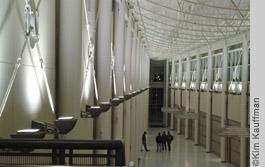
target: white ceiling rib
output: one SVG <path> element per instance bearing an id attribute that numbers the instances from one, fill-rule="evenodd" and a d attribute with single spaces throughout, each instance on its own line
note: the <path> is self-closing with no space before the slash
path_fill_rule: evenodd
<path id="1" fill-rule="evenodd" d="M 196 47 L 203 46 L 218 40 L 225 39 L 239 33 L 245 32 L 250 29 L 250 0 L 172 0 L 127 0 L 127 2 L 134 6 L 133 12 L 134 17 L 139 21 L 138 24 L 147 46 L 147 50 L 150 54 L 150 56 L 159 59 L 167 58 L 192 49 Z"/>

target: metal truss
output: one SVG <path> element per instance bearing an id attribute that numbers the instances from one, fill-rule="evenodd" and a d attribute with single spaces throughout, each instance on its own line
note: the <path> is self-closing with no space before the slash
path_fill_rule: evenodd
<path id="1" fill-rule="evenodd" d="M 226 0 L 222 1 L 218 0 L 205 0 L 201 1 L 195 0 L 126 0 L 133 8 L 132 12 L 135 19 L 138 20 L 137 24 L 141 30 L 141 34 L 145 39 L 147 46 L 147 51 L 152 54 L 151 57 L 163 57 L 163 58 L 175 56 L 179 53 L 183 53 L 185 51 L 191 50 L 200 46 L 208 45 L 216 41 L 222 40 L 243 32 L 249 31 L 250 27 L 250 0 Z"/>

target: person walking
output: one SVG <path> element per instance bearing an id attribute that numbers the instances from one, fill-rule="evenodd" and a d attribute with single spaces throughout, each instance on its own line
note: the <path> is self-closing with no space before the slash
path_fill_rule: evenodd
<path id="1" fill-rule="evenodd" d="M 144 147 L 146 152 L 148 152 L 149 151 L 146 144 L 146 132 L 144 132 L 142 136 L 142 143 Z"/>
<path id="2" fill-rule="evenodd" d="M 167 134 L 166 136 L 165 132 L 163 132 L 162 137 L 162 150 L 165 150 L 163 149 L 167 150 L 166 142 L 167 138 Z"/>
<path id="3" fill-rule="evenodd" d="M 158 133 L 158 136 L 156 138 L 157 148 L 157 152 L 160 151 L 161 153 L 162 142 L 162 138 L 160 133 Z"/>
<path id="4" fill-rule="evenodd" d="M 170 133 L 171 132 L 168 132 L 167 139 L 168 151 L 171 151 L 171 143 L 174 138 L 173 137 Z"/>

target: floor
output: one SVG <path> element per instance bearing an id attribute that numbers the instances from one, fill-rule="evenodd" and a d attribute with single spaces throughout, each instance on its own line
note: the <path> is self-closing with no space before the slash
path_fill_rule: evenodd
<path id="1" fill-rule="evenodd" d="M 141 154 L 140 167 L 234 167 L 227 163 L 220 163 L 220 158 L 215 155 L 211 153 L 206 153 L 205 149 L 201 146 L 194 146 L 193 141 L 189 140 L 185 140 L 184 135 L 177 135 L 176 131 L 171 131 L 174 137 L 171 148 L 170 152 L 168 151 L 156 152 L 156 148 L 155 137 L 157 136 L 158 132 L 162 133 L 164 131 L 169 131 L 165 128 L 150 128 L 147 132 L 147 146 L 150 151 L 148 152 L 143 151 Z"/>

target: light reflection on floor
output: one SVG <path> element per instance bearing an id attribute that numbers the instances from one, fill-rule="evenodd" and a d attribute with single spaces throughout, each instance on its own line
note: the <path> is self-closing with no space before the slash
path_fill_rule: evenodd
<path id="1" fill-rule="evenodd" d="M 226 163 L 220 163 L 220 158 L 215 155 L 211 153 L 206 153 L 205 148 L 198 146 L 194 146 L 193 141 L 189 140 L 185 140 L 184 135 L 177 135 L 176 131 L 171 131 L 174 137 L 171 148 L 173 149 L 169 152 L 169 151 L 156 152 L 156 147 L 155 138 L 160 131 L 161 135 L 163 131 L 169 131 L 164 128 L 150 128 L 147 132 L 147 142 L 148 148 L 150 152 L 143 151 L 141 154 L 140 167 L 234 167 L 230 164 Z"/>

